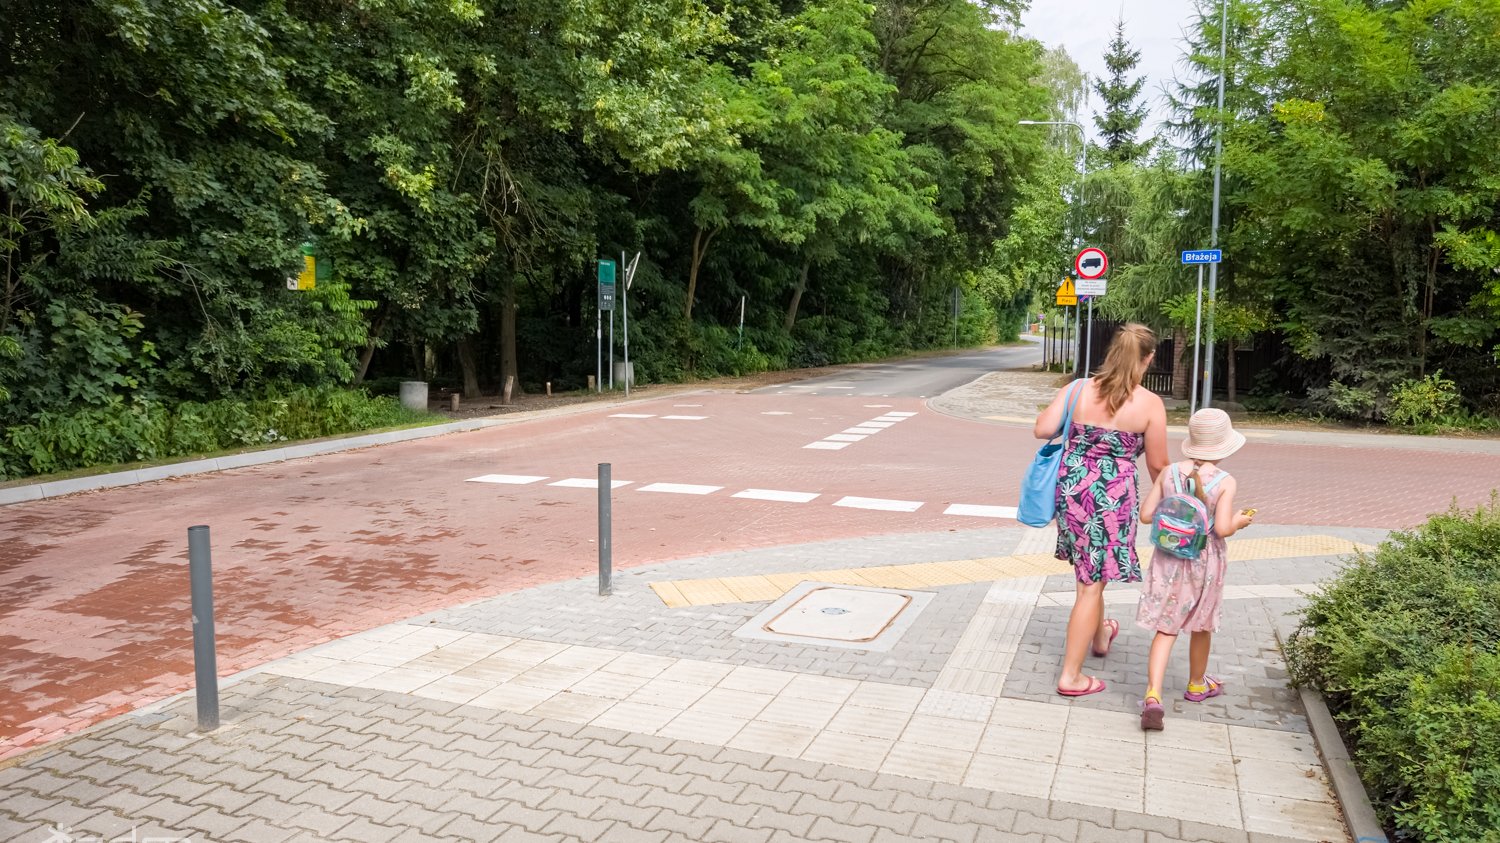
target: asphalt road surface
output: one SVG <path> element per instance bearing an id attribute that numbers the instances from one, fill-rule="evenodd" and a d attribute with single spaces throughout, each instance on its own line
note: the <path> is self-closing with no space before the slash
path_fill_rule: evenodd
<path id="1" fill-rule="evenodd" d="M 856 368 L 841 374 L 818 377 L 756 390 L 762 394 L 844 395 L 857 397 L 930 398 L 971 382 L 989 372 L 1032 366 L 1041 362 L 1041 345 L 1029 339 L 1026 345 L 1004 347 L 947 357 L 922 358 Z"/>

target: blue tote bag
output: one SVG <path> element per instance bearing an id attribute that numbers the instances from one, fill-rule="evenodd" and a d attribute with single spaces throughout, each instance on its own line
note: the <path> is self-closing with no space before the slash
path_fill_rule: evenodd
<path id="1" fill-rule="evenodd" d="M 1023 477 L 1017 520 L 1028 526 L 1040 528 L 1051 522 L 1056 517 L 1056 490 L 1061 470 L 1061 462 L 1066 446 L 1075 404 L 1087 379 L 1076 383 L 1067 403 L 1061 431 L 1040 448 Z M 1062 442 L 1055 441 L 1060 434 Z"/>

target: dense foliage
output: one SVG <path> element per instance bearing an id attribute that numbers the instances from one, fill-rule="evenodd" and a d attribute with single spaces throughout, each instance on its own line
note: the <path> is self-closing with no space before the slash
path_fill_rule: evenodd
<path id="1" fill-rule="evenodd" d="M 494 2 L 490 0 L 14 0 L 0 20 L 0 429 L 128 401 L 164 402 L 246 397 L 393 375 L 459 382 L 471 393 L 505 379 L 575 388 L 594 370 L 594 260 L 642 251 L 631 299 L 632 352 L 644 377 L 659 379 L 855 359 L 954 341 L 953 298 L 960 298 L 959 341 L 970 343 L 1013 332 L 1031 301 L 1037 268 L 1063 262 L 1059 192 L 1068 162 L 1047 135 L 1016 123 L 1061 114 L 1041 45 L 1015 34 L 1020 1 L 677 0 Z M 286 289 L 309 241 L 334 270 L 314 291 Z M 734 331 L 745 300 L 745 338 Z"/>
<path id="2" fill-rule="evenodd" d="M 1224 119 L 1215 105 L 1220 36 L 1220 3 L 1203 1 L 1196 25 L 1188 29 L 1187 77 L 1173 89 L 1178 147 L 1150 168 L 1113 167 L 1098 177 L 1127 217 L 1117 282 L 1105 306 L 1117 314 L 1182 326 L 1180 297 L 1193 290 L 1194 274 L 1176 263 L 1180 249 L 1207 247 L 1215 133 L 1223 129 L 1223 222 L 1218 238 L 1227 258 L 1220 268 L 1215 337 L 1223 343 L 1269 328 L 1267 341 L 1282 349 L 1265 387 L 1308 399 L 1312 408 L 1337 415 L 1410 418 L 1394 396 L 1439 370 L 1454 384 L 1466 412 L 1500 409 L 1500 149 L 1490 139 L 1500 117 L 1500 90 L 1493 70 L 1500 65 L 1500 0 L 1433 0 L 1384 4 L 1365 0 L 1230 0 Z"/>
<path id="3" fill-rule="evenodd" d="M 1355 760 L 1377 806 L 1402 834 L 1426 841 L 1500 841 L 1500 495 L 1475 512 L 1449 511 L 1410 533 L 1396 533 L 1372 554 L 1355 558 L 1337 578 L 1311 598 L 1300 627 L 1289 643 L 1287 658 L 1297 682 L 1320 688 L 1345 727 Z"/>

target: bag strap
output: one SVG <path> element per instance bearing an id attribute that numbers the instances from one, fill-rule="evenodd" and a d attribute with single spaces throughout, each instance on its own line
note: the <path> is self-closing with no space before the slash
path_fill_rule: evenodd
<path id="1" fill-rule="evenodd" d="M 1071 422 L 1076 404 L 1083 390 L 1083 386 L 1090 379 L 1084 378 L 1074 383 L 1078 388 L 1073 390 L 1066 405 L 1065 415 L 1059 435 L 1062 437 L 1062 445 L 1065 451 L 1071 427 Z"/>

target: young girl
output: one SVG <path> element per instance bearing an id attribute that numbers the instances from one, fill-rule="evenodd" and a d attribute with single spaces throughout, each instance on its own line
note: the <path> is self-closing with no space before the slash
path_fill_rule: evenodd
<path id="1" fill-rule="evenodd" d="M 1183 559 L 1159 549 L 1154 552 L 1143 586 L 1137 614 L 1137 625 L 1156 633 L 1149 654 L 1147 690 L 1142 704 L 1141 727 L 1146 730 L 1162 730 L 1164 715 L 1161 691 L 1171 650 L 1180 631 L 1191 632 L 1189 684 L 1183 698 L 1197 702 L 1223 694 L 1222 681 L 1206 673 L 1213 631 L 1218 628 L 1226 565 L 1225 539 L 1251 524 L 1254 510 L 1236 511 L 1234 505 L 1238 483 L 1216 465 L 1242 447 L 1246 437 L 1233 430 L 1229 417 L 1220 409 L 1205 409 L 1194 414 L 1189 423 L 1189 436 L 1181 451 L 1187 459 L 1161 472 L 1140 508 L 1140 522 L 1150 525 L 1163 498 L 1180 490 L 1198 497 L 1210 515 L 1210 538 L 1196 560 Z"/>

